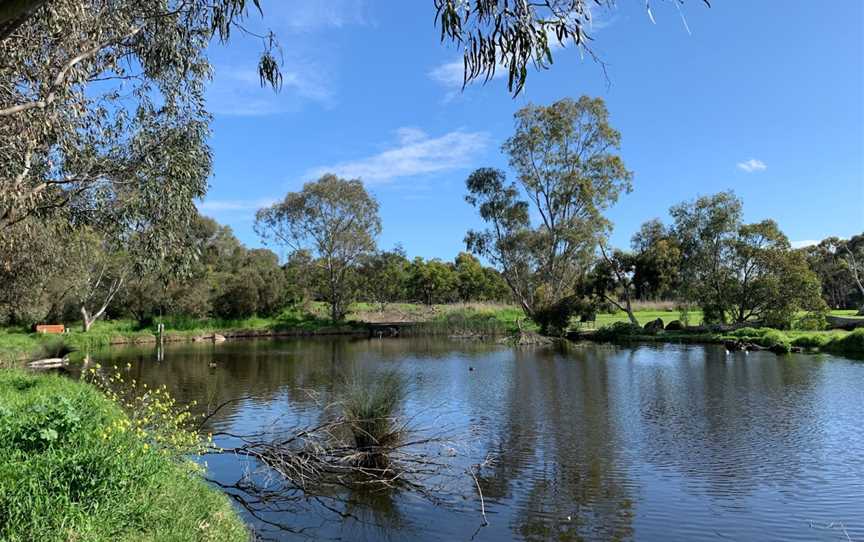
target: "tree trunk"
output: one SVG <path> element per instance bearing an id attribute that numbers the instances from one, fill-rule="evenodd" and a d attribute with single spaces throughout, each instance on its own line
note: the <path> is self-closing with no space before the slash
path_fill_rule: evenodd
<path id="1" fill-rule="evenodd" d="M 82 306 L 81 309 L 83 328 L 83 332 L 89 332 L 95 319 L 91 317 L 86 308 L 86 307 Z"/>
<path id="2" fill-rule="evenodd" d="M 626 301 L 626 312 L 631 323 L 633 325 L 638 327 L 640 324 L 633 311 L 631 305 L 630 300 L 628 295 Z"/>

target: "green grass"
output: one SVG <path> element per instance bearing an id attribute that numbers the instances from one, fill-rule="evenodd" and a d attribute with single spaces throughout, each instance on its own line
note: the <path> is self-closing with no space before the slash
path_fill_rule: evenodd
<path id="1" fill-rule="evenodd" d="M 242 541 L 248 539 L 248 532 L 226 496 L 206 485 L 195 466 L 189 461 L 147 443 L 144 437 L 130 430 L 120 429 L 128 419 L 121 409 L 92 386 L 54 375 L 36 375 L 13 370 L 0 372 L 0 540 L 12 542 L 37 541 Z"/>

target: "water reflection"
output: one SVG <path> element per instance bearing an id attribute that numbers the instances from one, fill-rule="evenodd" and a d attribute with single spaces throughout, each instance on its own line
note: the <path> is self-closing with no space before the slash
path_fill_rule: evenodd
<path id="1" fill-rule="evenodd" d="M 212 421 L 213 430 L 248 432 L 280 420 L 288 425 L 308 423 L 321 418 L 321 398 L 331 396 L 346 376 L 358 371 L 398 370 L 410 385 L 404 409 L 424 427 L 446 426 L 463 435 L 466 457 L 456 457 L 458 469 L 491 455 L 497 460 L 479 471 L 478 479 L 485 501 L 490 526 L 478 530 L 481 520 L 473 478 L 463 477 L 464 501 L 443 506 L 399 492 L 344 492 L 334 497 L 337 513 L 321 507 L 270 515 L 266 519 L 313 531 L 315 537 L 348 540 L 550 540 L 846 540 L 842 530 L 812 527 L 842 522 L 851 540 L 864 540 L 864 371 L 864 364 L 828 356 L 777 356 L 763 352 L 726 354 L 722 348 L 687 346 L 620 348 L 589 346 L 558 349 L 508 349 L 495 344 L 418 338 L 393 340 L 311 339 L 168 345 L 160 362 L 154 349 L 113 350 L 95 355 L 102 364 L 131 364 L 133 377 L 152 386 L 164 384 L 183 401 L 197 400 L 199 411 L 233 398 L 250 397 L 227 406 Z M 235 478 L 243 462 L 231 456 L 209 460 L 211 475 L 224 480 Z M 302 535 L 270 528 L 267 535 L 288 540 Z M 264 522 L 250 518 L 252 525 L 265 530 Z"/>

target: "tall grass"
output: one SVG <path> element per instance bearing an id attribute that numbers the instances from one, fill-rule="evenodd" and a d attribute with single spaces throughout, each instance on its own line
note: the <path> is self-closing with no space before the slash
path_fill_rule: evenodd
<path id="1" fill-rule="evenodd" d="M 353 445 L 357 452 L 353 459 L 356 465 L 363 468 L 382 469 L 386 468 L 389 462 L 387 450 L 400 443 L 404 435 L 404 426 L 399 422 L 397 415 L 405 398 L 406 391 L 404 382 L 400 375 L 394 371 L 387 371 L 373 375 L 354 374 L 346 384 L 341 404 L 343 417 L 353 440 Z"/>

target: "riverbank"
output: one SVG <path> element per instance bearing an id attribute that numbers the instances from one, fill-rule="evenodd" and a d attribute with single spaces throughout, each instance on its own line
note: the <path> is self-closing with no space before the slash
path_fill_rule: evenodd
<path id="1" fill-rule="evenodd" d="M 395 332 L 401 335 L 451 335 L 482 336 L 506 334 L 517 330 L 517 320 L 525 318 L 518 308 L 506 305 L 478 303 L 427 306 L 412 304 L 389 304 L 382 310 L 376 306 L 359 303 L 354 305 L 345 322 L 335 323 L 325 318 L 326 308 L 321 304 L 312 304 L 304 310 L 286 310 L 277 317 L 267 318 L 256 317 L 234 320 L 171 318 L 164 319 L 164 342 L 186 342 L 241 338 L 263 338 L 344 335 L 366 336 L 379 332 L 385 335 Z M 55 335 L 38 334 L 22 328 L 0 328 L 0 368 L 18 367 L 30 360 L 61 357 L 70 352 L 81 352 L 114 345 L 135 344 L 155 344 L 158 340 L 156 322 L 144 327 L 131 320 L 97 321 L 88 332 L 82 332 L 79 325 L 73 322 L 66 333 Z"/>
<path id="2" fill-rule="evenodd" d="M 572 340 L 583 340 L 627 344 L 643 342 L 722 344 L 729 350 L 769 350 L 781 354 L 792 352 L 817 352 L 821 351 L 844 354 L 864 354 L 864 328 L 853 331 L 834 330 L 818 331 L 788 330 L 784 331 L 767 328 L 755 328 L 745 327 L 732 331 L 714 332 L 703 329 L 695 329 L 651 332 L 642 328 L 634 327 L 622 322 L 594 330 L 574 331 L 568 336 Z"/>
<path id="3" fill-rule="evenodd" d="M 36 375 L 13 370 L 0 372 L 0 539 L 12 542 L 85 540 L 92 541 L 188 541 L 241 542 L 249 539 L 249 533 L 225 495 L 205 484 L 198 467 L 169 446 L 161 446 L 143 430 L 137 430 L 120 408 L 93 386 L 55 375 Z"/>
<path id="4" fill-rule="evenodd" d="M 480 303 L 437 305 L 430 306 L 405 303 L 391 303 L 383 307 L 366 303 L 354 303 L 344 322 L 334 323 L 325 317 L 327 310 L 323 303 L 312 303 L 301 309 L 286 310 L 278 316 L 269 318 L 254 317 L 236 320 L 165 318 L 164 342 L 184 342 L 228 339 L 347 335 L 366 336 L 413 335 L 438 336 L 442 335 L 474 337 L 512 334 L 518 330 L 520 321 L 523 329 L 536 331 L 536 326 L 526 320 L 520 309 L 511 305 Z M 617 342 L 658 342 L 725 343 L 730 341 L 776 348 L 829 349 L 840 352 L 864 352 L 855 342 L 841 341 L 849 332 L 840 331 L 781 331 L 779 341 L 762 338 L 765 333 L 777 340 L 774 330 L 759 330 L 756 337 L 738 337 L 701 330 L 651 333 L 620 328 L 628 319 L 624 312 L 597 314 L 595 322 L 582 323 L 574 322 L 570 337 L 579 340 L 595 340 Z M 106 346 L 130 344 L 155 344 L 158 340 L 155 323 L 143 327 L 130 320 L 97 321 L 88 333 L 83 333 L 75 322 L 63 335 L 40 335 L 21 328 L 0 328 L 0 368 L 18 367 L 30 360 L 61 357 L 72 351 L 84 352 Z M 642 324 L 659 319 L 668 322 L 681 319 L 681 314 L 668 303 L 648 304 L 635 311 L 635 315 Z M 690 311 L 685 321 L 692 327 L 700 325 L 703 317 L 699 311 Z M 854 317 L 855 311 L 832 311 L 831 316 Z"/>

